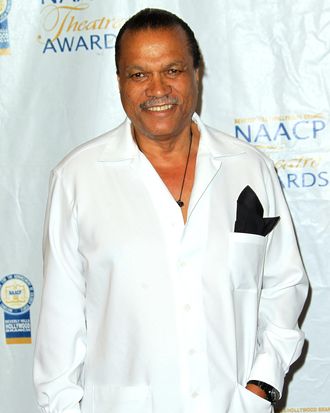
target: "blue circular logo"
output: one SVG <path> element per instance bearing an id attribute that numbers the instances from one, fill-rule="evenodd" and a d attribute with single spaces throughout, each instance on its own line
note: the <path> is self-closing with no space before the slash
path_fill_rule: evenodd
<path id="1" fill-rule="evenodd" d="M 11 314 L 22 314 L 28 311 L 33 301 L 34 297 L 34 290 L 32 285 L 28 278 L 22 275 L 18 274 L 11 274 L 6 276 L 0 280 L 0 306 L 6 313 Z"/>
<path id="2" fill-rule="evenodd" d="M 12 0 L 0 0 L 0 23 L 7 19 L 9 13 L 11 8 Z"/>

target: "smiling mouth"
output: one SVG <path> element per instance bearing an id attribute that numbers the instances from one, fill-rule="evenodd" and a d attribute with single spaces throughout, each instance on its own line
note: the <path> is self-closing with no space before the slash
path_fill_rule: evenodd
<path id="1" fill-rule="evenodd" d="M 154 97 L 140 104 L 140 108 L 143 110 L 153 112 L 158 112 L 167 111 L 173 109 L 173 107 L 179 103 L 177 97 L 164 96 L 159 98 Z"/>
<path id="2" fill-rule="evenodd" d="M 172 109 L 174 105 L 172 104 L 168 104 L 164 105 L 158 106 L 153 106 L 146 108 L 148 111 L 157 112 L 168 110 Z"/>

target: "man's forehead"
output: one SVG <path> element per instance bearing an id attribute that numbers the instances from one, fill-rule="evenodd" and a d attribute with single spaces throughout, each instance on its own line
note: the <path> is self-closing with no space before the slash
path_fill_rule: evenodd
<path id="1" fill-rule="evenodd" d="M 179 25 L 174 25 L 174 26 L 155 28 L 127 29 L 123 35 L 121 42 L 129 41 L 129 42 L 135 39 L 139 39 L 145 43 L 152 43 L 154 38 L 158 38 L 163 35 L 174 36 L 178 41 L 187 42 L 188 40 L 187 34 L 185 32 Z"/>
<path id="2" fill-rule="evenodd" d="M 159 61 L 157 67 L 158 65 L 161 70 L 164 70 L 172 68 L 184 68 L 187 66 L 187 62 L 184 60 L 173 60 L 169 59 L 171 60 L 165 61 L 166 60 Z M 143 61 L 145 62 L 137 63 L 127 64 L 125 68 L 127 70 L 149 70 L 153 69 L 153 65 L 148 61 Z"/>
<path id="3" fill-rule="evenodd" d="M 161 60 L 162 65 L 181 64 L 187 64 L 192 57 L 189 50 L 187 37 L 185 32 L 178 26 L 162 29 L 142 29 L 137 31 L 129 30 L 123 35 L 121 46 L 120 61 L 127 66 L 135 65 L 144 66 L 148 63 L 152 62 L 156 63 Z"/>

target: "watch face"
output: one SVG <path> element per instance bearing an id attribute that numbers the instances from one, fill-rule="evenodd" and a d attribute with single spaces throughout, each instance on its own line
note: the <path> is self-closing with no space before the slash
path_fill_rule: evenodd
<path id="1" fill-rule="evenodd" d="M 279 392 L 274 388 L 272 388 L 272 389 L 269 393 L 271 399 L 271 403 L 272 401 L 273 403 L 279 400 Z"/>

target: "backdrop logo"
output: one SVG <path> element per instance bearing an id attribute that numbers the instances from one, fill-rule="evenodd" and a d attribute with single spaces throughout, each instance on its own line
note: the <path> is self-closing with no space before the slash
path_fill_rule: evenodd
<path id="1" fill-rule="evenodd" d="M 282 410 L 281 409 L 281 413 L 298 413 L 317 412 L 330 412 L 330 406 L 326 406 L 328 407 L 288 407 Z"/>
<path id="2" fill-rule="evenodd" d="M 6 344 L 14 344 L 31 343 L 31 331 L 30 312 L 29 310 L 34 298 L 34 292 L 32 284 L 27 277 L 19 274 L 10 274 L 0 280 L 0 306 L 4 311 L 4 317 L 6 340 Z"/>
<path id="3" fill-rule="evenodd" d="M 105 16 L 95 17 L 92 9 L 95 4 L 90 0 L 81 1 L 77 0 L 73 0 L 64 2 L 59 0 L 42 0 L 41 19 L 40 33 L 38 39 L 42 46 L 42 52 L 45 54 L 97 51 L 114 48 L 117 32 L 126 19 Z"/>
<path id="4" fill-rule="evenodd" d="M 323 159 L 323 155 L 320 151 L 320 141 L 326 136 L 327 118 L 326 114 L 318 113 L 320 114 L 297 114 L 266 116 L 262 116 L 247 118 L 239 118 L 235 119 L 235 137 L 249 143 L 257 147 L 268 154 L 273 160 L 278 173 L 281 184 L 283 188 L 293 190 L 299 190 L 303 189 L 314 190 L 322 190 L 322 188 L 328 188 L 330 184 L 329 167 L 328 162 Z"/>
<path id="5" fill-rule="evenodd" d="M 63 3 L 63 0 L 41 0 L 41 2 L 42 4 L 49 3 L 57 4 L 58 2 L 59 4 Z M 73 2 L 78 2 L 81 0 L 73 0 Z"/>
<path id="6" fill-rule="evenodd" d="M 263 149 L 269 150 L 280 149 L 284 147 L 292 146 L 300 142 L 310 141 L 318 139 L 322 132 L 326 126 L 325 116 L 321 114 L 305 114 L 301 115 L 281 115 L 268 117 L 264 116 L 249 118 L 241 118 L 235 119 L 235 136 L 239 139 L 249 142 Z"/>
<path id="7" fill-rule="evenodd" d="M 286 189 L 304 189 L 308 188 L 311 189 L 327 187 L 329 186 L 330 177 L 326 166 L 321 157 L 301 155 L 294 158 L 275 160 L 274 164 L 277 170 L 282 187 Z"/>
<path id="8" fill-rule="evenodd" d="M 6 55 L 10 53 L 9 35 L 8 22 L 8 16 L 11 8 L 12 0 L 0 0 L 0 55 Z"/>

